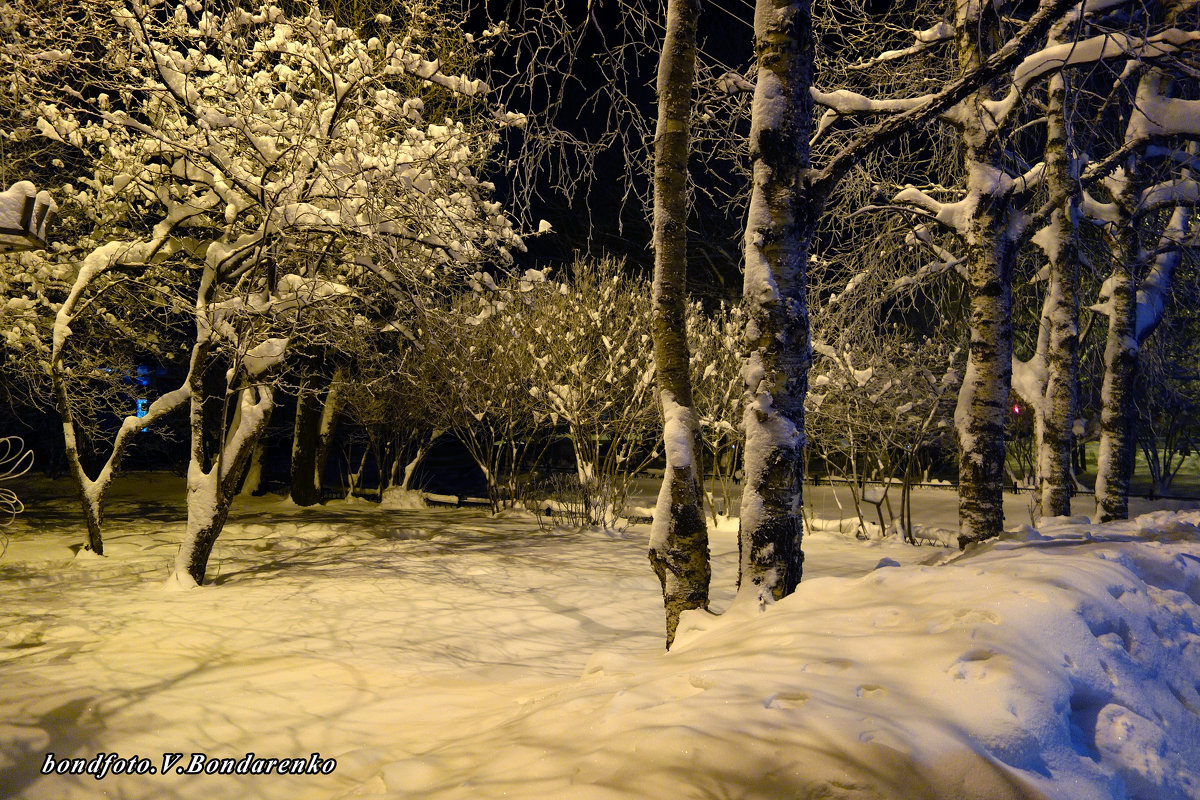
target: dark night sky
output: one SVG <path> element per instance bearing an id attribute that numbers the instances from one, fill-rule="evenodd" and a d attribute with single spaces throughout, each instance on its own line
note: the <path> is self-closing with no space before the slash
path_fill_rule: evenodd
<path id="1" fill-rule="evenodd" d="M 524 265 L 569 264 L 577 251 L 623 255 L 633 271 L 648 275 L 652 268 L 650 209 L 633 197 L 626 199 L 626 148 L 617 145 L 597 160 L 596 179 L 569 197 L 550 191 L 544 181 L 540 185 L 544 199 L 533 206 L 532 219 L 545 218 L 554 225 L 555 234 L 529 240 L 530 252 L 519 260 Z M 569 21 L 581 27 L 579 57 L 568 76 L 551 76 L 552 93 L 565 99 L 556 124 L 581 138 L 593 140 L 602 135 L 610 107 L 602 97 L 590 106 L 587 102 L 607 80 L 594 57 L 620 41 L 620 26 L 632 29 L 641 13 L 630 10 L 638 0 L 575 0 L 567 4 L 575 16 Z M 729 210 L 724 202 L 706 199 L 701 192 L 696 198 L 690 219 L 689 280 L 691 291 L 699 296 L 733 298 L 741 292 L 740 256 L 743 221 L 740 209 Z M 698 61 L 745 74 L 753 58 L 753 0 L 704 0 L 700 6 Z M 665 14 L 665 0 L 652 4 L 647 24 L 655 39 L 626 53 L 628 86 L 652 130 L 655 111 L 654 83 L 658 57 L 657 44 Z M 715 179 L 735 188 L 743 183 L 728 162 L 692 156 L 692 178 L 702 184 Z M 489 0 L 487 7 L 492 16 L 521 24 L 523 7 L 541 5 L 537 0 Z M 893 10 L 893 3 L 869 0 L 867 12 L 882 14 Z M 638 176 L 634 187 L 644 196 L 648 195 L 646 180 Z M 836 47 L 838 42 L 826 41 L 823 46 Z M 590 22 L 583 23 L 590 6 Z M 536 112 L 538 102 L 528 104 Z"/>
<path id="2" fill-rule="evenodd" d="M 624 255 L 633 271 L 649 274 L 652 265 L 650 211 L 634 197 L 625 198 L 626 152 L 619 144 L 597 158 L 596 180 L 583 186 L 570 197 L 549 190 L 545 182 L 540 185 L 544 199 L 533 206 L 533 219 L 544 218 L 552 222 L 556 234 L 529 240 L 530 253 L 520 259 L 523 265 L 565 264 L 571 262 L 576 251 Z M 619 26 L 634 26 L 633 13 L 616 0 L 593 0 L 590 21 L 583 26 L 587 3 L 573 3 L 570 10 L 579 14 L 570 21 L 581 25 L 579 57 L 569 78 L 555 75 L 549 79 L 558 85 L 549 90 L 565 99 L 556 124 L 582 139 L 596 140 L 603 133 L 610 107 L 603 97 L 592 98 L 607 80 L 595 56 L 620 40 Z M 690 243 L 691 281 L 698 294 L 727 297 L 739 291 L 740 214 L 732 218 L 718 205 L 699 198 L 693 210 L 693 237 Z M 709 0 L 702 4 L 699 35 L 702 61 L 723 64 L 743 72 L 752 55 L 752 3 L 748 0 Z M 652 129 L 654 114 L 654 82 L 658 56 L 655 41 L 626 51 L 628 86 Z M 525 0 L 489 2 L 492 15 L 516 19 Z M 655 4 L 648 25 L 654 36 L 660 36 L 665 4 Z M 648 187 L 644 179 L 636 178 L 635 190 L 645 195 Z M 704 171 L 693 164 L 693 175 Z M 726 167 L 725 180 L 733 179 Z"/>

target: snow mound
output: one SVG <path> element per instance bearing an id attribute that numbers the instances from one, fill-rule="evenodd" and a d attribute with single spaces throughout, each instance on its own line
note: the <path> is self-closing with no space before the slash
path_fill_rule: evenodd
<path id="1" fill-rule="evenodd" d="M 389 487 L 384 491 L 381 503 L 381 508 L 394 509 L 418 509 L 425 508 L 427 504 L 421 492 L 403 489 L 399 487 Z"/>
<path id="2" fill-rule="evenodd" d="M 662 652 L 661 586 L 645 562 L 645 539 L 619 538 L 597 529 L 544 529 L 526 512 L 497 517 L 480 507 L 391 510 L 371 502 L 299 508 L 265 497 L 238 507 L 214 549 L 212 585 L 193 591 L 187 581 L 169 580 L 183 522 L 157 494 L 180 494 L 182 484 L 132 478 L 111 516 L 105 557 L 71 558 L 83 529 L 62 524 L 75 509 L 72 493 L 39 484 L 39 502 L 13 524 L 0 566 L 0 795 L 14 800 L 242 796 L 273 800 L 508 798 L 638 800 L 704 798 L 866 800 L 1041 798 L 1060 800 L 1183 800 L 1200 796 L 1200 512 L 1149 514 L 1127 523 L 1099 525 L 1082 518 L 1050 519 L 964 553 L 826 531 L 805 535 L 806 576 L 795 595 L 765 608 L 735 600 L 727 612 L 685 614 L 674 650 Z M 165 774 L 164 752 L 237 760 L 252 752 L 267 757 L 337 759 L 330 775 Z M 160 774 L 43 774 L 46 756 L 92 759 L 101 752 L 150 758 Z M 714 609 L 731 601 L 738 556 L 735 520 L 712 530 Z"/>
<path id="3" fill-rule="evenodd" d="M 414 791 L 427 798 L 661 798 L 681 796 L 868 798 L 1036 798 L 1180 800 L 1200 797 L 1200 563 L 1193 533 L 1200 516 L 1168 513 L 1110 526 L 1052 525 L 1044 532 L 1020 531 L 1013 537 L 942 566 L 891 567 L 857 578 L 825 577 L 803 582 L 795 594 L 766 609 L 738 601 L 721 617 L 696 611 L 685 616 L 671 653 L 640 661 L 593 656 L 579 683 L 524 699 L 520 713 L 480 735 L 382 770 L 380 788 L 387 798 Z"/>

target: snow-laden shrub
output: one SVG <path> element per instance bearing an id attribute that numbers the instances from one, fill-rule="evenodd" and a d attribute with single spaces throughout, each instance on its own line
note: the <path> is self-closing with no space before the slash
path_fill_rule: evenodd
<path id="1" fill-rule="evenodd" d="M 580 502 L 579 519 L 589 524 L 615 527 L 623 517 L 630 480 L 658 454 L 659 420 L 653 393 L 654 370 L 649 328 L 649 286 L 643 281 L 625 276 L 617 260 L 577 262 L 566 275 L 549 277 L 537 270 L 499 279 L 481 272 L 472 279 L 473 292 L 428 313 L 412 354 L 405 357 L 403 368 L 410 377 L 434 427 L 450 431 L 461 441 L 483 473 L 493 505 L 498 508 L 564 485 L 539 474 L 543 452 L 556 441 L 569 444 L 575 473 L 569 497 L 550 498 L 559 504 Z"/>
<path id="2" fill-rule="evenodd" d="M 552 280 L 535 292 L 524 345 L 532 364 L 530 393 L 537 416 L 569 441 L 574 458 L 584 517 L 589 524 L 613 527 L 623 518 L 631 479 L 657 456 L 660 422 L 654 394 L 654 366 L 650 327 L 650 288 L 645 281 L 624 275 L 622 263 L 613 258 L 576 261 L 569 274 Z"/>
<path id="3" fill-rule="evenodd" d="M 746 317 L 740 305 L 723 303 L 707 312 L 699 302 L 688 305 L 687 319 L 693 399 L 699 423 L 700 442 L 706 461 L 703 478 L 712 514 L 734 515 L 735 480 L 741 466 L 741 451 L 745 440 L 742 422 L 744 387 L 741 376 L 743 363 L 742 344 Z"/>
<path id="4" fill-rule="evenodd" d="M 489 273 L 476 273 L 471 280 L 473 290 L 427 310 L 419 327 L 414 328 L 412 349 L 396 367 L 403 370 L 434 428 L 450 432 L 459 440 L 482 473 L 493 512 L 514 505 L 519 498 L 525 471 L 545 444 L 538 431 L 529 394 L 531 365 L 522 343 L 530 302 L 515 278 L 496 281 Z M 530 286 L 540 281 L 541 275 L 528 273 L 519 283 Z"/>
<path id="5" fill-rule="evenodd" d="M 860 342 L 856 350 L 845 346 L 839 349 L 820 341 L 813 343 L 814 361 L 806 403 L 806 437 L 810 455 L 820 459 L 825 469 L 848 484 L 861 531 L 899 529 L 907 541 L 914 541 L 909 506 L 910 488 L 922 478 L 924 448 L 948 435 L 955 394 L 960 380 L 955 368 L 960 352 L 932 339 L 913 344 L 880 331 L 872 346 Z M 901 489 L 897 512 L 888 495 L 894 484 Z M 867 504 L 875 506 L 874 520 L 867 519 Z M 881 488 L 869 488 L 867 483 L 879 483 Z M 885 520 L 883 509 L 887 508 L 890 518 Z"/>

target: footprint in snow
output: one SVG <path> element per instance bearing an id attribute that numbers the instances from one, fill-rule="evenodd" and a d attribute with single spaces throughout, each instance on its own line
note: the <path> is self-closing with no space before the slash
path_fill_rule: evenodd
<path id="1" fill-rule="evenodd" d="M 946 670 L 955 680 L 964 680 L 968 679 L 981 680 L 989 674 L 988 662 L 992 660 L 997 654 L 989 649 L 979 648 L 967 652 L 961 656 Z"/>
<path id="2" fill-rule="evenodd" d="M 764 702 L 764 707 L 770 709 L 781 709 L 786 710 L 798 708 L 803 705 L 810 699 L 806 693 L 800 692 L 785 693 L 774 694 Z"/>

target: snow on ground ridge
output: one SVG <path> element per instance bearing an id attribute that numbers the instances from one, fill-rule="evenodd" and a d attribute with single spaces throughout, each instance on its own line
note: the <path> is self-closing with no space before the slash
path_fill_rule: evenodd
<path id="1" fill-rule="evenodd" d="M 362 503 L 303 509 L 258 499 L 241 507 L 216 548 L 217 585 L 177 594 L 159 589 L 176 547 L 169 513 L 114 514 L 108 557 L 72 558 L 79 532 L 62 523 L 74 513 L 42 502 L 16 525 L 0 573 L 0 797 L 37 798 L 248 796 L 268 800 L 331 800 L 335 798 L 739 798 L 1061 798 L 1065 800 L 1174 800 L 1200 797 L 1200 512 L 1161 512 L 1106 526 L 1065 518 L 1023 527 L 967 554 L 822 532 L 806 537 L 806 577 L 796 594 L 763 612 L 735 604 L 722 614 L 686 617 L 673 651 L 662 653 L 660 588 L 645 563 L 644 534 L 622 540 L 593 531 L 541 530 L 530 516 L 491 518 L 476 509 L 407 509 L 385 513 Z M 337 758 L 337 771 L 322 777 L 148 776 L 40 776 L 46 750 L 74 756 L 168 752 Z M 734 532 L 720 528 L 712 536 L 716 585 L 730 588 L 737 561 Z"/>
<path id="2" fill-rule="evenodd" d="M 673 652 L 657 663 L 592 663 L 580 688 L 535 703 L 535 710 L 491 735 L 496 747 L 485 767 L 458 774 L 450 765 L 466 745 L 448 749 L 443 786 L 430 797 L 506 796 L 677 797 L 681 779 L 694 791 L 683 796 L 903 798 L 1127 798 L 1157 800 L 1200 797 L 1200 606 L 1200 559 L 1195 552 L 1197 515 L 1171 515 L 1085 531 L 1059 524 L 1065 539 L 1044 535 L 1028 543 L 1008 540 L 941 567 L 882 568 L 862 578 L 818 578 L 762 615 L 752 605 L 736 606 L 718 618 L 695 613 L 683 623 Z M 544 784 L 535 777 L 540 763 L 520 756 L 560 751 L 580 727 L 599 737 L 588 749 L 571 754 L 577 780 L 559 784 L 563 770 L 547 767 Z M 1128 542 L 1138 532 L 1161 531 L 1178 542 Z M 383 788 L 402 792 L 406 787 L 401 768 Z M 1068 548 L 1085 534 L 1092 541 Z"/>

